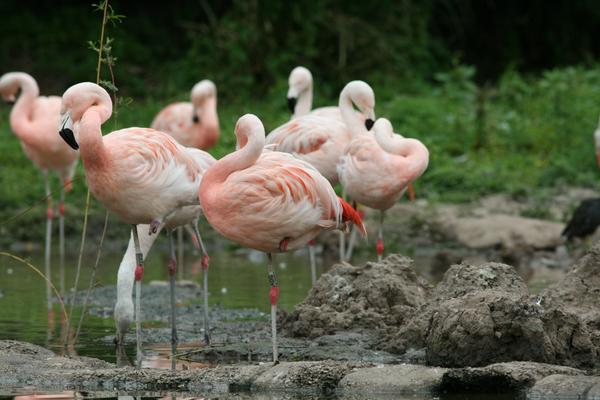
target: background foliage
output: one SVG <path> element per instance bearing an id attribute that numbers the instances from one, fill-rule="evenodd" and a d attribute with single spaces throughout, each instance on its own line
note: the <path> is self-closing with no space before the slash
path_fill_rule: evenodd
<path id="1" fill-rule="evenodd" d="M 118 126 L 148 125 L 158 110 L 171 101 L 187 99 L 192 84 L 206 77 L 215 81 L 219 90 L 219 109 L 222 131 L 219 145 L 211 151 L 217 158 L 234 149 L 232 127 L 239 116 L 249 111 L 260 116 L 269 131 L 289 118 L 285 98 L 288 72 L 296 65 L 306 65 L 314 73 L 316 106 L 335 103 L 340 89 L 351 79 L 364 79 L 374 87 L 377 98 L 377 115 L 391 118 L 397 132 L 420 139 L 431 149 L 430 167 L 417 184 L 418 195 L 433 200 L 465 201 L 483 194 L 505 191 L 524 196 L 542 186 L 571 185 L 596 186 L 597 175 L 592 138 L 600 109 L 600 40 L 600 2 L 594 1 L 409 0 L 368 2 L 330 1 L 179 1 L 153 6 L 146 2 L 110 1 L 116 12 L 125 16 L 122 22 L 109 26 L 108 35 L 113 38 L 111 54 L 116 57 L 115 76 L 120 95 L 134 98 L 131 104 L 120 111 L 117 123 L 107 123 L 105 133 Z M 95 80 L 96 55 L 87 44 L 98 37 L 101 16 L 88 2 L 38 1 L 1 1 L 0 11 L 5 17 L 0 25 L 0 72 L 23 70 L 35 76 L 43 94 L 60 94 L 74 82 Z M 1 106 L 0 119 L 0 239 L 41 237 L 44 214 L 42 178 L 26 159 L 8 125 L 8 107 Z M 68 217 L 79 218 L 85 194 L 83 171 L 79 165 L 74 193 L 69 195 Z M 103 212 L 97 204 L 92 209 L 91 225 L 100 228 Z M 67 224 L 69 234 L 79 230 L 79 224 Z"/>

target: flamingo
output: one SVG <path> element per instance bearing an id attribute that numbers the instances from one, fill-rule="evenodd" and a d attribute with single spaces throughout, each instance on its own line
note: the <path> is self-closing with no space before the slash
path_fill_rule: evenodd
<path id="1" fill-rule="evenodd" d="M 209 258 L 201 237 L 198 227 L 198 220 L 202 213 L 202 208 L 198 205 L 180 207 L 172 213 L 165 219 L 164 228 L 169 232 L 170 256 L 168 267 L 170 282 L 171 322 L 172 336 L 171 340 L 172 362 L 172 369 L 175 369 L 175 357 L 178 341 L 177 336 L 175 310 L 175 275 L 177 268 L 177 261 L 173 239 L 173 230 L 182 226 L 189 226 L 195 234 L 195 240 L 203 254 L 201 261 L 203 273 L 204 329 L 204 341 L 206 345 L 210 345 L 209 326 L 208 289 L 208 276 Z M 119 267 L 117 285 L 117 299 L 114 311 L 114 318 L 116 322 L 117 332 L 116 340 L 117 344 L 117 356 L 121 354 L 125 335 L 134 317 L 134 308 L 132 297 L 136 264 L 134 239 L 132 235 Z M 200 150 L 188 148 L 199 168 L 199 174 L 202 175 L 207 168 L 216 161 L 210 154 Z M 139 236 L 140 249 L 144 259 L 151 248 L 162 226 L 154 234 Z M 150 228 L 142 225 L 141 230 Z"/>
<path id="2" fill-rule="evenodd" d="M 51 276 L 50 266 L 53 207 L 53 203 L 48 176 L 49 171 L 55 172 L 59 177 L 62 183 L 58 210 L 59 220 L 60 291 L 64 294 L 64 263 L 65 253 L 64 230 L 64 203 L 65 193 L 71 190 L 72 182 L 79 153 L 68 146 L 55 134 L 60 121 L 60 96 L 39 96 L 39 88 L 34 78 L 23 72 L 10 72 L 0 76 L 0 93 L 5 101 L 14 103 L 10 116 L 10 126 L 14 133 L 21 142 L 21 146 L 26 155 L 41 172 L 44 176 L 45 193 L 47 198 L 45 252 L 45 274 L 50 280 Z M 48 312 L 52 313 L 50 285 L 47 285 L 47 302 Z M 19 89 L 21 94 L 17 96 Z"/>
<path id="3" fill-rule="evenodd" d="M 313 94 L 313 80 L 311 72 L 306 68 L 302 66 L 297 66 L 291 72 L 288 81 L 289 87 L 287 95 L 288 106 L 292 115 L 292 119 L 309 114 L 332 118 L 342 121 L 340 112 L 338 108 L 333 106 L 327 107 L 322 107 L 311 111 Z"/>
<path id="4" fill-rule="evenodd" d="M 374 122 L 374 113 L 375 99 L 372 89 L 365 83 L 361 81 L 352 81 L 346 85 L 339 95 L 339 113 L 342 119 L 323 116 L 316 113 L 311 113 L 295 118 L 272 131 L 266 138 L 266 143 L 273 146 L 274 150 L 291 153 L 298 158 L 310 163 L 333 185 L 338 184 L 338 176 L 336 167 L 345 148 L 352 138 L 352 132 L 360 129 L 364 124 L 369 130 Z M 316 277 L 314 259 L 314 246 L 312 242 L 308 245 L 311 263 L 311 275 Z M 345 259 L 344 238 L 343 233 L 340 233 L 340 260 Z M 355 112 L 353 104 L 358 108 L 359 112 Z"/>
<path id="5" fill-rule="evenodd" d="M 222 235 L 242 245 L 268 254 L 268 274 L 270 285 L 271 323 L 274 364 L 278 362 L 276 317 L 279 289 L 272 265 L 272 253 L 290 251 L 304 246 L 323 230 L 342 228 L 347 221 L 356 224 L 364 235 L 365 230 L 358 214 L 349 204 L 337 197 L 331 185 L 312 165 L 289 154 L 265 149 L 265 132 L 261 121 L 255 115 L 247 114 L 238 119 L 235 130 L 239 149 L 219 160 L 205 172 L 199 191 L 199 196 L 207 221 Z"/>
<path id="6" fill-rule="evenodd" d="M 379 118 L 373 127 L 374 135 L 367 132 L 355 136 L 346 149 L 346 153 L 338 167 L 340 180 L 350 198 L 372 208 L 380 210 L 380 216 L 378 238 L 376 248 L 379 262 L 381 261 L 384 248 L 383 239 L 383 226 L 384 212 L 392 206 L 402 195 L 410 182 L 422 175 L 428 165 L 429 155 L 427 148 L 418 140 L 406 138 L 394 133 L 391 123 L 386 118 Z"/>
<path id="7" fill-rule="evenodd" d="M 199 205 L 197 191 L 201 178 L 200 167 L 188 151 L 167 134 L 153 129 L 135 127 L 118 130 L 102 136 L 101 125 L 109 119 L 112 113 L 112 102 L 106 90 L 88 81 L 71 86 L 62 96 L 60 136 L 74 149 L 81 147 L 81 154 L 89 189 L 96 199 L 120 219 L 131 225 L 136 257 L 135 279 L 136 283 L 136 308 L 137 367 L 141 366 L 142 359 L 140 313 L 141 280 L 143 273 L 143 255 L 141 251 L 137 224 L 149 224 L 148 234 L 156 233 L 174 211 L 184 206 Z M 76 136 L 73 130 L 76 125 Z"/>
<path id="8" fill-rule="evenodd" d="M 151 127 L 156 130 L 168 133 L 184 146 L 207 150 L 214 146 L 218 139 L 220 131 L 217 110 L 217 93 L 216 86 L 211 80 L 203 80 L 194 85 L 191 92 L 191 102 L 179 102 L 168 105 L 158 113 L 152 122 Z"/>

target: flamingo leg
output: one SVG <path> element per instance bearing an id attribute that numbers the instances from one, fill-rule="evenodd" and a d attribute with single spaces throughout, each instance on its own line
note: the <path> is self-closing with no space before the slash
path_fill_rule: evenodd
<path id="1" fill-rule="evenodd" d="M 412 183 L 411 181 L 408 185 L 408 196 L 410 201 L 415 201 L 416 199 L 416 194 Z"/>
<path id="2" fill-rule="evenodd" d="M 341 262 L 345 261 L 345 232 L 340 230 L 339 235 L 339 261 Z M 342 193 L 342 197 L 345 201 L 346 199 L 346 194 L 344 189 Z"/>
<path id="3" fill-rule="evenodd" d="M 65 198 L 65 191 L 64 186 L 61 189 L 59 208 L 59 256 L 60 286 L 60 291 L 62 297 L 65 293 L 65 230 L 64 220 L 65 208 L 64 204 Z"/>
<path id="4" fill-rule="evenodd" d="M 136 257 L 135 282 L 135 311 L 136 333 L 136 367 L 141 369 L 142 360 L 143 356 L 142 351 L 141 326 L 141 317 L 140 313 L 141 305 L 141 282 L 143 274 L 143 255 L 141 251 L 138 234 L 137 225 L 132 225 L 132 231 L 134 242 Z"/>
<path id="5" fill-rule="evenodd" d="M 178 274 L 178 280 L 183 280 L 184 276 L 183 277 L 184 255 L 183 232 L 183 228 L 178 226 L 177 231 L 177 259 L 180 265 L 180 267 L 177 272 Z"/>
<path id="6" fill-rule="evenodd" d="M 357 236 L 357 229 L 356 231 L 354 224 L 351 229 L 351 235 L 349 240 L 348 247 L 345 254 L 345 261 L 349 261 L 352 258 L 353 250 L 356 244 Z M 352 205 L 354 209 L 358 211 L 359 209 L 356 201 L 353 201 Z M 361 215 L 361 219 L 363 217 L 362 213 Z"/>
<path id="7" fill-rule="evenodd" d="M 53 203 L 48 176 L 47 170 L 44 174 L 45 194 L 47 199 L 47 203 L 46 218 L 47 216 L 45 243 L 45 255 L 44 260 L 45 274 L 47 278 L 46 285 L 46 290 L 47 308 L 49 319 L 52 313 L 52 295 L 50 283 L 51 279 L 51 248 L 52 230 L 53 208 Z"/>
<path id="8" fill-rule="evenodd" d="M 384 249 L 383 232 L 384 211 L 382 209 L 380 212 L 380 221 L 379 226 L 378 237 L 376 247 L 377 254 L 378 258 L 378 262 L 381 262 Z"/>
<path id="9" fill-rule="evenodd" d="M 196 219 L 192 224 L 192 226 L 196 240 L 201 250 L 202 254 L 202 261 L 201 261 L 203 273 L 203 288 L 204 322 L 204 341 L 206 346 L 210 345 L 209 315 L 208 296 L 208 279 L 209 261 L 209 257 L 205 247 L 201 238 L 200 232 L 198 226 L 198 222 Z"/>
<path id="10" fill-rule="evenodd" d="M 271 321 L 272 339 L 273 357 L 273 361 L 275 365 L 279 363 L 278 356 L 277 333 L 277 303 L 279 295 L 279 288 L 276 276 L 273 269 L 273 261 L 271 253 L 267 253 L 268 257 L 268 275 L 270 287 L 269 296 L 271 307 Z"/>
<path id="11" fill-rule="evenodd" d="M 310 261 L 311 277 L 311 282 L 312 286 L 314 286 L 316 282 L 317 278 L 316 263 L 315 246 L 315 241 L 313 238 L 308 244 L 309 257 Z"/>
<path id="12" fill-rule="evenodd" d="M 175 356 L 176 354 L 178 341 L 176 325 L 175 296 L 175 275 L 177 272 L 177 261 L 175 253 L 175 247 L 173 235 L 173 231 L 168 231 L 170 247 L 170 258 L 168 264 L 168 269 L 170 281 L 170 292 L 171 314 L 170 318 L 171 320 L 171 369 L 176 370 L 176 360 Z"/>

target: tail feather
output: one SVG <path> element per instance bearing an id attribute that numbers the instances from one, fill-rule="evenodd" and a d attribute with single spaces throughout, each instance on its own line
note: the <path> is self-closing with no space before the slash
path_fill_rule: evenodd
<path id="1" fill-rule="evenodd" d="M 340 203 L 342 207 L 342 222 L 346 222 L 348 221 L 354 224 L 360 232 L 363 237 L 366 237 L 367 233 L 361 217 L 359 213 L 348 203 L 344 200 L 342 198 L 338 197 Z"/>

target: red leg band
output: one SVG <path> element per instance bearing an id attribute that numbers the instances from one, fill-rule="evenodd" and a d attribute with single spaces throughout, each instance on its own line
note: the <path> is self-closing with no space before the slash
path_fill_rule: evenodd
<path id="1" fill-rule="evenodd" d="M 202 258 L 201 261 L 201 265 L 204 270 L 208 270 L 209 266 L 209 256 L 205 254 Z"/>
<path id="2" fill-rule="evenodd" d="M 272 305 L 276 305 L 278 300 L 279 294 L 280 291 L 279 286 L 271 286 L 270 289 L 269 294 L 270 304 Z"/>
<path id="3" fill-rule="evenodd" d="M 142 280 L 143 272 L 144 269 L 143 268 L 141 265 L 137 265 L 135 271 L 135 281 L 140 281 Z"/>
<path id="4" fill-rule="evenodd" d="M 382 239 L 378 239 L 376 245 L 377 256 L 378 255 L 382 255 L 384 250 L 384 244 Z"/>
<path id="5" fill-rule="evenodd" d="M 177 270 L 177 261 L 173 259 L 170 259 L 168 262 L 168 267 L 169 275 L 171 276 L 175 275 L 175 274 Z"/>
<path id="6" fill-rule="evenodd" d="M 49 219 L 49 220 L 53 218 L 53 209 L 50 207 L 48 207 L 47 210 L 47 219 Z"/>
<path id="7" fill-rule="evenodd" d="M 61 202 L 59 206 L 59 212 L 61 216 L 64 216 L 65 214 L 65 208 L 64 203 Z"/>

